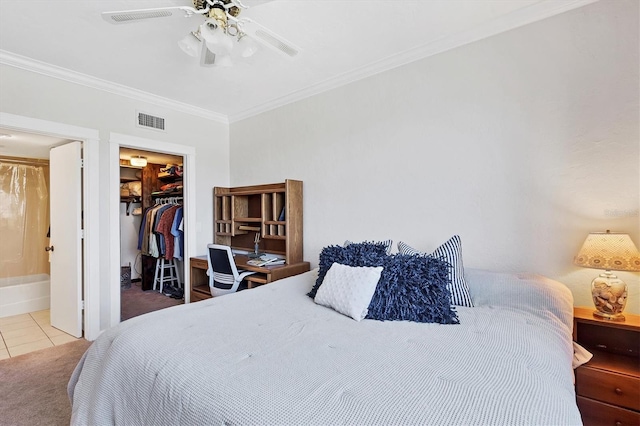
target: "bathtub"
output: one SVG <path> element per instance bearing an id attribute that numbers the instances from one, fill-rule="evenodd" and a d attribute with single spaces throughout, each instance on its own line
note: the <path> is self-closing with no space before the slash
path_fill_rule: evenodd
<path id="1" fill-rule="evenodd" d="M 16 277 L 0 278 L 0 318 L 32 312 L 49 309 L 50 305 L 50 284 L 49 275 L 44 274 Z"/>

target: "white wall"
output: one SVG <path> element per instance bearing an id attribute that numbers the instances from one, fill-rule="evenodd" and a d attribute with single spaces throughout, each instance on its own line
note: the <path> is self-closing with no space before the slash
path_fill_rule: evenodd
<path id="1" fill-rule="evenodd" d="M 573 290 L 576 305 L 591 306 L 588 283 L 600 271 L 575 267 L 571 262 L 589 231 L 611 230 L 629 232 L 636 244 L 640 246 L 639 199 L 640 194 L 638 1 L 606 0 L 450 51 L 230 125 L 232 185 L 277 182 L 287 178 L 304 180 L 304 218 L 305 258 L 315 264 L 321 247 L 346 240 L 400 239 L 420 249 L 431 250 L 457 232 L 462 237 L 465 266 L 496 270 L 533 271 L 561 280 Z M 638 273 L 619 273 L 632 288 L 627 311 L 640 313 Z"/>
<path id="2" fill-rule="evenodd" d="M 204 247 L 211 242 L 213 233 L 212 220 L 212 186 L 229 184 L 229 152 L 228 125 L 134 100 L 128 98 L 0 64 L 0 111 L 13 114 L 100 130 L 100 190 L 104 195 L 100 200 L 100 238 L 103 243 L 99 276 L 107 277 L 110 263 L 108 245 L 111 234 L 120 231 L 109 227 L 108 199 L 109 187 L 109 136 L 111 132 L 165 142 L 196 147 L 196 186 L 197 208 L 196 217 L 197 247 Z M 162 132 L 136 127 L 137 110 L 165 118 L 166 131 Z M 101 329 L 109 326 L 109 282 L 101 282 L 100 307 Z M 119 258 L 112 261 L 118 263 Z"/>

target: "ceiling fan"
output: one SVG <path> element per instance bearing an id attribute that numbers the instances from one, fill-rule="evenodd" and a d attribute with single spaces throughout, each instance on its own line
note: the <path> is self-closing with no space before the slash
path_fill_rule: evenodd
<path id="1" fill-rule="evenodd" d="M 252 56 L 258 49 L 257 41 L 262 45 L 266 46 L 287 57 L 294 57 L 299 53 L 300 49 L 288 41 L 249 18 L 238 18 L 242 10 L 249 8 L 240 0 L 193 0 L 193 6 L 179 6 L 107 12 L 102 13 L 103 18 L 113 24 L 124 24 L 143 20 L 170 17 L 177 13 L 189 18 L 196 16 L 204 18 L 204 22 L 177 43 L 186 54 L 195 57 L 200 56 L 200 65 L 205 67 L 218 66 L 231 66 L 234 58 L 242 57 L 246 58 Z"/>

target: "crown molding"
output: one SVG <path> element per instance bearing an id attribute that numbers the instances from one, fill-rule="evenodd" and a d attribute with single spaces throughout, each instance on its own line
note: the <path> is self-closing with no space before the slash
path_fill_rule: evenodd
<path id="1" fill-rule="evenodd" d="M 228 117 L 230 123 L 239 121 L 327 91 L 335 89 L 354 82 L 431 56 L 535 22 L 578 8 L 594 3 L 600 0 L 545 0 L 465 31 L 396 54 L 354 70 L 305 88 L 271 100 L 267 102 L 248 109 L 231 114 Z"/>
<path id="2" fill-rule="evenodd" d="M 0 63 L 9 66 L 44 75 L 91 88 L 100 90 L 139 101 L 208 119 L 228 124 L 228 117 L 225 115 L 184 103 L 159 96 L 136 89 L 77 72 L 3 50 L 0 50 Z"/>
<path id="3" fill-rule="evenodd" d="M 150 93 L 35 60 L 0 49 L 0 64 L 6 65 L 45 75 L 144 102 L 227 124 L 239 121 L 321 93 L 326 92 L 380 73 L 507 31 L 593 3 L 600 0 L 544 0 L 463 32 L 446 37 L 388 57 L 351 71 L 304 88 L 272 99 L 264 103 L 227 115 L 155 95 Z"/>

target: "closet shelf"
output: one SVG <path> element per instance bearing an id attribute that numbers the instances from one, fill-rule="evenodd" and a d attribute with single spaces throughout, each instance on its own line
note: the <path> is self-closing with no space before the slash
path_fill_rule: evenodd
<path id="1" fill-rule="evenodd" d="M 153 192 L 151 195 L 152 198 L 164 198 L 177 197 L 181 197 L 183 196 L 183 192 L 181 191 L 180 192 L 176 192 L 158 193 L 155 194 Z"/>
<path id="2" fill-rule="evenodd" d="M 160 172 L 157 176 L 158 180 L 160 180 L 164 182 L 173 182 L 180 181 L 184 180 L 182 175 L 179 176 L 175 174 L 172 174 L 164 172 Z"/>

